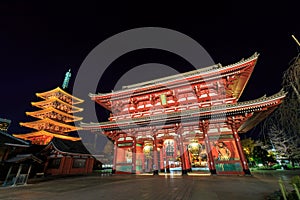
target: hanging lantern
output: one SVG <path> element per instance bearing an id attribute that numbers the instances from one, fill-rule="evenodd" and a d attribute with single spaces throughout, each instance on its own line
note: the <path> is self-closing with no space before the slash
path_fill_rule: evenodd
<path id="1" fill-rule="evenodd" d="M 143 152 L 145 156 L 147 159 L 151 159 L 152 158 L 153 146 L 151 143 L 145 143 L 143 150 Z"/>

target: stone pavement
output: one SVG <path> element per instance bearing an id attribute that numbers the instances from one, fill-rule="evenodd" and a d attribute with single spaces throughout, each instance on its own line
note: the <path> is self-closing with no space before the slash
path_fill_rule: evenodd
<path id="1" fill-rule="evenodd" d="M 73 177 L 56 179 L 27 185 L 7 188 L 0 188 L 0 200 L 12 199 L 17 200 L 46 199 L 53 200 L 82 199 L 86 200 L 93 199 L 108 199 L 112 200 L 133 199 L 152 199 L 156 200 L 165 199 L 185 200 L 212 199 L 220 199 L 224 200 L 229 199 L 241 199 L 245 200 L 262 199 L 268 194 L 279 189 L 277 181 L 279 176 L 284 174 L 273 175 L 260 173 L 253 173 L 253 176 L 166 176 L 162 175 L 158 176 L 115 175 L 109 176 L 98 176 L 100 175 Z M 292 174 L 299 175 L 299 171 Z M 288 178 L 286 178 L 285 182 L 288 182 Z"/>

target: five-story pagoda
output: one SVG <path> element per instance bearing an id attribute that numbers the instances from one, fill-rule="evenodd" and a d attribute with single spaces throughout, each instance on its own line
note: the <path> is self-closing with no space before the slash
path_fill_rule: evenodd
<path id="1" fill-rule="evenodd" d="M 83 102 L 84 101 L 73 96 L 65 91 L 59 87 L 45 92 L 40 93 L 36 93 L 36 96 L 44 100 L 37 102 L 32 102 L 32 105 L 36 107 L 41 109 L 41 110 L 30 112 L 26 112 L 26 115 L 28 115 L 38 119 L 38 120 L 30 122 L 24 122 L 19 125 L 30 128 L 37 130 L 36 131 L 24 134 L 14 134 L 15 137 L 27 140 L 29 140 L 34 144 L 43 145 L 47 145 L 51 141 L 53 137 L 64 139 L 72 141 L 77 141 L 81 139 L 77 136 L 71 136 L 71 133 L 79 129 L 70 123 L 77 121 L 82 120 L 82 117 L 73 116 L 73 113 L 79 112 L 84 109 L 74 106 L 75 105 Z M 64 90 L 67 87 L 69 78 L 69 72 L 67 72 L 63 85 Z"/>

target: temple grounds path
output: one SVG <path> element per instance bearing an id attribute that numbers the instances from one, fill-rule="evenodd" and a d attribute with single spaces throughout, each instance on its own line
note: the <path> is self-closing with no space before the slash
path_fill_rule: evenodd
<path id="1" fill-rule="evenodd" d="M 13 200 L 49 199 L 54 200 L 81 199 L 85 200 L 94 199 L 109 199 L 113 200 L 132 199 L 152 199 L 156 200 L 165 199 L 174 199 L 178 200 L 185 199 L 189 199 L 193 200 L 200 199 L 241 199 L 245 200 L 262 199 L 268 194 L 279 189 L 278 182 L 278 178 L 282 177 L 287 186 L 290 178 L 295 175 L 300 175 L 300 170 L 296 171 L 274 171 L 270 172 L 266 171 L 254 172 L 252 176 L 166 176 L 162 175 L 158 176 L 115 175 L 109 176 L 102 176 L 98 175 L 62 178 L 37 182 L 23 186 L 0 188 L 0 199 L 4 200 L 8 199 Z"/>

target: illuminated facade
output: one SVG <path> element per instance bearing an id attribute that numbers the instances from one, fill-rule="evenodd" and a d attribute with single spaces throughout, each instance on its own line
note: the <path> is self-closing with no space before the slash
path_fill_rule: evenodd
<path id="1" fill-rule="evenodd" d="M 31 133 L 23 134 L 14 134 L 15 137 L 27 140 L 29 140 L 34 144 L 43 145 L 47 145 L 54 137 L 67 140 L 77 141 L 81 138 L 68 135 L 74 131 L 78 130 L 78 128 L 69 124 L 75 121 L 78 121 L 82 119 L 81 117 L 73 116 L 73 113 L 82 111 L 82 109 L 73 105 L 81 103 L 84 101 L 75 97 L 61 89 L 58 87 L 54 89 L 46 92 L 40 93 L 36 93 L 36 96 L 44 100 L 37 102 L 32 102 L 32 105 L 41 109 L 37 111 L 31 112 L 26 112 L 26 115 L 39 119 L 36 121 L 20 123 L 20 125 L 26 127 L 31 128 L 37 130 Z"/>
<path id="2" fill-rule="evenodd" d="M 269 97 L 265 96 L 254 100 L 243 102 L 238 101 L 251 75 L 258 58 L 258 53 L 249 58 L 228 66 L 216 65 L 176 75 L 124 87 L 120 90 L 104 94 L 90 94 L 91 99 L 112 112 L 108 122 L 94 123 L 82 123 L 81 127 L 86 130 L 100 131 L 114 141 L 114 156 L 113 167 L 116 173 L 166 173 L 179 170 L 184 174 L 250 174 L 247 162 L 241 144 L 239 134 L 247 132 L 265 118 L 281 103 L 285 96 L 283 91 Z"/>

